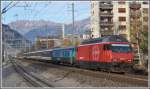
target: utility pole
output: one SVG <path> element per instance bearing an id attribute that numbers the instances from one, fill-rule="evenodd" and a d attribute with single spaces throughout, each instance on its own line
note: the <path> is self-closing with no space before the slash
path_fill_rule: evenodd
<path id="1" fill-rule="evenodd" d="M 45 33 L 46 31 L 47 33 L 46 32 L 47 38 L 47 50 L 48 48 L 48 32 L 46 30 L 48 30 L 47 23 L 46 26 Z"/>
<path id="2" fill-rule="evenodd" d="M 72 24 L 73 36 L 72 42 L 74 45 L 75 41 L 74 43 L 74 38 L 75 34 L 73 33 L 75 33 L 74 24 L 74 3 L 72 3 Z"/>
<path id="3" fill-rule="evenodd" d="M 73 31 L 73 35 L 74 33 L 74 29 L 75 31 L 74 26 L 74 3 L 72 3 L 72 21 Z"/>
<path id="4" fill-rule="evenodd" d="M 48 38 L 49 40 L 48 36 L 48 32 L 47 34 L 47 50 L 49 48 L 48 45 Z"/>
<path id="5" fill-rule="evenodd" d="M 66 38 L 65 37 L 65 24 L 62 24 L 62 39 Z"/>
<path id="6" fill-rule="evenodd" d="M 139 32 L 136 33 L 137 37 L 137 41 L 138 51 L 139 61 L 139 65 L 142 65 L 142 61 L 140 51 L 139 38 L 140 37 L 139 34 L 140 36 Z"/>

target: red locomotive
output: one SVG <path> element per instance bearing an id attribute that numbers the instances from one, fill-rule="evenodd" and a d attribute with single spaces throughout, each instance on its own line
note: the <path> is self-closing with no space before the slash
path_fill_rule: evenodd
<path id="1" fill-rule="evenodd" d="M 125 69 L 129 69 L 131 67 L 133 60 L 133 54 L 131 46 L 129 42 L 125 39 L 119 36 L 106 36 L 108 37 L 99 38 L 92 40 L 84 41 L 83 44 L 77 47 L 77 53 L 76 58 L 77 62 L 81 67 L 81 65 L 85 67 L 97 69 L 107 70 L 115 72 L 125 72 Z"/>

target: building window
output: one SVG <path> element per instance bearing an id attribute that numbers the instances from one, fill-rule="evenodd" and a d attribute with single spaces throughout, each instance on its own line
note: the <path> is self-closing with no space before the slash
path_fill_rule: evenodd
<path id="1" fill-rule="evenodd" d="M 148 4 L 148 2 L 147 1 L 143 1 L 143 4 Z"/>
<path id="2" fill-rule="evenodd" d="M 121 30 L 125 30 L 126 29 L 126 25 L 119 25 L 119 29 Z"/>
<path id="3" fill-rule="evenodd" d="M 148 17 L 143 17 L 143 20 L 147 22 L 148 22 Z"/>
<path id="4" fill-rule="evenodd" d="M 143 8 L 143 13 L 148 13 L 148 8 Z"/>
<path id="5" fill-rule="evenodd" d="M 125 1 L 119 1 L 118 4 L 125 4 Z"/>
<path id="6" fill-rule="evenodd" d="M 124 8 L 118 8 L 118 12 L 121 13 L 125 13 L 126 11 L 126 9 Z"/>
<path id="7" fill-rule="evenodd" d="M 126 21 L 126 17 L 119 17 L 119 21 Z"/>
<path id="8" fill-rule="evenodd" d="M 93 16 L 94 15 L 94 11 L 92 11 Z"/>
<path id="9" fill-rule="evenodd" d="M 146 30 L 148 30 L 148 25 L 143 25 L 143 29 Z"/>

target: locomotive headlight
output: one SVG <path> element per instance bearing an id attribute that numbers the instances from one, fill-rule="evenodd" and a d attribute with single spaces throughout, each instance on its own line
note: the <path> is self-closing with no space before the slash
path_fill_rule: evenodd
<path id="1" fill-rule="evenodd" d="M 131 62 L 130 58 L 129 60 L 128 58 L 128 62 Z"/>
<path id="2" fill-rule="evenodd" d="M 124 58 L 120 58 L 121 61 L 126 59 Z"/>

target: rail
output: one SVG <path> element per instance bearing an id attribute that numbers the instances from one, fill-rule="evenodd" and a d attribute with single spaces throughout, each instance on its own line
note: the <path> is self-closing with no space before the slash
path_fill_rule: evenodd
<path id="1" fill-rule="evenodd" d="M 40 64 L 48 67 L 51 68 L 51 67 L 60 69 L 61 70 L 69 71 L 69 73 L 79 73 L 83 75 L 94 77 L 101 78 L 107 78 L 105 79 L 110 80 L 118 82 L 122 82 L 127 84 L 131 84 L 141 86 L 148 86 L 148 79 L 146 78 L 142 78 L 143 76 L 132 74 L 124 74 L 124 75 L 112 73 L 103 72 L 95 71 L 87 70 L 82 68 L 70 67 L 62 65 L 58 65 L 44 62 L 39 62 L 43 64 Z M 32 61 L 31 59 L 30 61 Z M 68 75 L 67 73 L 66 75 Z"/>
<path id="2" fill-rule="evenodd" d="M 27 71 L 24 67 L 17 63 L 14 59 L 10 58 L 9 59 L 10 61 L 17 72 L 26 80 L 33 86 L 36 87 L 54 87 L 54 84 L 51 84 L 47 81 L 42 79 L 34 74 Z"/>

